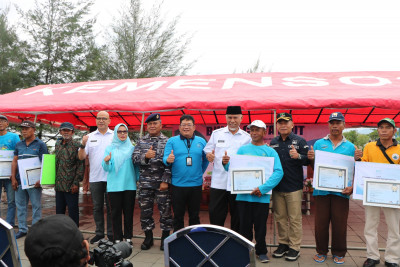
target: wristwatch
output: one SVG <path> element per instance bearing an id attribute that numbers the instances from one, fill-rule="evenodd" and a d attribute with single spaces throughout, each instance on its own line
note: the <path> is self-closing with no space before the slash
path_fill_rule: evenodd
<path id="1" fill-rule="evenodd" d="M 85 145 L 81 144 L 80 143 L 80 148 L 83 149 L 85 149 Z"/>
<path id="2" fill-rule="evenodd" d="M 298 159 L 301 160 L 301 154 L 299 152 L 298 157 Z"/>

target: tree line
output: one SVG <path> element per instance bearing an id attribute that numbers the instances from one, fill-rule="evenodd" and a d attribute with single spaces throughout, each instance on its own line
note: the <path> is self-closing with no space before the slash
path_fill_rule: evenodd
<path id="1" fill-rule="evenodd" d="M 19 18 L 18 25 L 11 25 L 8 19 L 9 7 L 0 10 L 0 94 L 8 93 L 21 89 L 43 84 L 53 84 L 116 79 L 127 79 L 184 75 L 193 65 L 195 61 L 189 62 L 185 61 L 191 39 L 190 35 L 178 33 L 176 27 L 179 21 L 179 16 L 169 21 L 162 15 L 162 3 L 157 3 L 149 10 L 143 9 L 141 0 L 128 0 L 120 8 L 118 17 L 113 18 L 112 23 L 106 27 L 102 33 L 106 37 L 104 43 L 99 44 L 96 40 L 94 27 L 97 22 L 96 17 L 92 15 L 94 0 L 36 0 L 33 8 L 26 11 L 16 5 Z"/>

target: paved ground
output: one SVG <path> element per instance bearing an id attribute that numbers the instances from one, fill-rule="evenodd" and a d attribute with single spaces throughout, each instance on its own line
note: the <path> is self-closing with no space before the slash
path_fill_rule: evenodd
<path id="1" fill-rule="evenodd" d="M 364 210 L 361 202 L 353 200 L 350 203 L 350 211 L 348 223 L 348 235 L 347 237 L 349 250 L 346 256 L 346 262 L 343 266 L 361 266 L 365 259 L 365 240 L 363 235 L 364 225 Z M 283 259 L 271 259 L 269 266 L 337 266 L 330 257 L 325 263 L 316 263 L 311 259 L 315 253 L 314 226 L 314 217 L 313 206 L 311 203 L 311 215 L 303 215 L 303 243 L 304 248 L 301 249 L 301 256 L 297 262 L 288 262 Z M 139 216 L 140 212 L 136 202 L 134 216 L 134 227 L 133 252 L 128 260 L 132 262 L 135 267 L 143 267 L 152 266 L 157 267 L 164 266 L 164 257 L 163 253 L 159 248 L 160 240 L 155 240 L 155 246 L 145 252 L 140 249 L 140 245 L 143 241 L 144 236 L 143 232 L 140 228 Z M 93 237 L 95 228 L 92 215 L 92 204 L 90 195 L 86 195 L 80 194 L 80 228 L 83 233 L 85 238 L 89 239 Z M 55 203 L 54 196 L 51 195 L 52 190 L 47 189 L 42 199 L 43 210 L 42 211 L 44 217 L 55 213 Z M 272 216 L 269 216 L 267 226 L 267 234 L 268 254 L 271 258 L 271 253 L 274 249 L 274 232 L 272 220 Z M 386 245 L 386 239 L 387 227 L 385 223 L 383 214 L 381 214 L 381 222 L 379 226 L 379 247 L 383 249 Z M 30 266 L 24 252 L 24 238 L 17 240 L 21 259 L 22 267 Z M 201 211 L 200 218 L 202 223 L 209 223 L 208 215 L 208 211 Z M 2 218 L 5 218 L 7 206 L 3 201 L 0 206 Z M 161 235 L 158 222 L 154 233 L 158 239 Z M 257 266 L 264 266 L 266 265 L 257 261 Z M 157 221 L 159 217 L 156 211 L 155 215 Z M 381 252 L 381 258 L 383 259 L 383 252 Z M 96 246 L 91 245 L 91 250 Z M 30 212 L 27 218 L 31 218 Z M 380 266 L 384 266 L 381 262 Z"/>

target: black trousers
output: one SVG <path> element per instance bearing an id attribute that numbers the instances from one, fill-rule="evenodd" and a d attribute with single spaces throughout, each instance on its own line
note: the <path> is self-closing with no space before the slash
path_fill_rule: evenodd
<path id="1" fill-rule="evenodd" d="M 174 232 L 178 231 L 180 229 L 184 228 L 184 218 L 186 207 L 188 211 L 189 217 L 189 225 L 200 224 L 199 214 L 202 191 L 202 186 L 184 187 L 172 186 L 172 204 L 174 216 L 173 222 Z"/>
<path id="2" fill-rule="evenodd" d="M 71 194 L 73 193 L 68 192 L 56 191 L 56 214 L 64 214 L 66 213 L 66 209 L 68 206 L 68 214 L 71 219 L 76 223 L 77 227 L 79 227 L 79 209 L 78 205 L 79 199 L 79 193 Z"/>
<path id="3" fill-rule="evenodd" d="M 253 239 L 253 225 L 254 227 L 254 235 L 256 243 L 255 247 L 256 251 L 256 255 L 265 254 L 267 253 L 266 240 L 265 242 L 267 227 L 266 229 L 266 225 L 268 217 L 269 207 L 269 203 L 248 202 L 244 201 L 237 201 L 238 208 L 240 221 L 240 229 L 239 233 L 250 241 L 254 240 Z"/>
<path id="4" fill-rule="evenodd" d="M 132 239 L 133 235 L 133 217 L 135 201 L 136 191 L 134 190 L 125 190 L 127 191 L 113 192 L 107 192 L 111 212 L 112 228 L 114 240 L 118 240 L 122 241 L 123 238 L 128 239 Z M 124 216 L 124 231 L 122 231 L 122 212 Z"/>
<path id="5" fill-rule="evenodd" d="M 230 227 L 233 230 L 239 233 L 239 224 L 240 220 L 239 219 L 236 201 L 236 194 L 232 194 L 228 191 L 221 189 L 210 188 L 210 192 L 209 213 L 210 223 L 215 225 L 224 226 L 225 221 L 229 210 L 231 216 Z"/>

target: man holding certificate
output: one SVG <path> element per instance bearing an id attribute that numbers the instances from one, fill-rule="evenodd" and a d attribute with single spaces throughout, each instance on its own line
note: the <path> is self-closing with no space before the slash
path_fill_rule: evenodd
<path id="1" fill-rule="evenodd" d="M 294 124 L 292 120 L 292 115 L 288 113 L 279 113 L 277 116 L 277 128 L 279 135 L 271 140 L 270 146 L 278 153 L 284 173 L 284 175 L 280 183 L 274 188 L 272 196 L 273 202 L 274 218 L 277 223 L 278 230 L 279 244 L 278 248 L 273 253 L 273 257 L 278 258 L 285 256 L 285 260 L 294 261 L 300 256 L 300 246 L 302 238 L 302 213 L 301 208 L 303 192 L 303 166 L 310 164 L 307 155 L 309 148 L 307 143 L 302 137 L 295 135 L 292 131 Z"/>
<path id="2" fill-rule="evenodd" d="M 385 266 L 392 267 L 398 267 L 400 259 L 400 210 L 395 208 L 371 206 L 364 206 L 365 210 L 365 224 L 364 233 L 366 241 L 367 251 L 367 260 L 365 261 L 363 266 L 368 267 L 372 267 L 380 263 L 380 256 L 378 248 L 378 235 L 377 231 L 380 219 L 380 211 L 382 210 L 384 213 L 388 229 L 386 250 L 385 251 Z M 400 146 L 397 141 L 393 137 L 396 132 L 395 122 L 389 118 L 384 118 L 378 122 L 378 129 L 377 129 L 379 138 L 377 141 L 368 143 L 365 147 L 361 160 L 364 162 L 369 162 L 393 164 L 400 164 Z"/>
<path id="3" fill-rule="evenodd" d="M 12 187 L 11 180 L 11 163 L 13 156 L 13 152 L 17 143 L 21 140 L 18 135 L 7 131 L 9 124 L 8 119 L 5 115 L 0 115 L 0 149 L 2 153 L 2 157 L 8 158 L 1 162 L 0 189 L 1 192 L 3 185 L 5 189 L 7 197 L 7 215 L 6 220 L 11 226 L 15 226 L 15 212 L 16 208 L 15 199 L 15 193 Z"/>
<path id="4" fill-rule="evenodd" d="M 209 140 L 204 150 L 210 163 L 213 163 L 213 167 L 211 183 L 210 194 L 209 213 L 210 223 L 216 225 L 223 226 L 228 213 L 228 207 L 231 216 L 230 227 L 233 231 L 239 232 L 239 218 L 237 213 L 236 200 L 236 195 L 231 193 L 228 187 L 228 173 L 224 168 L 222 164 L 222 158 L 226 152 L 231 155 L 235 154 L 240 146 L 250 143 L 251 139 L 249 134 L 240 128 L 240 125 L 243 117 L 241 107 L 239 106 L 227 106 L 226 115 L 227 126 L 213 131 Z"/>
<path id="5" fill-rule="evenodd" d="M 273 170 L 271 176 L 265 177 L 266 181 L 256 188 L 252 188 L 251 193 L 237 194 L 236 199 L 239 213 L 240 225 L 239 233 L 251 241 L 253 240 L 253 227 L 256 243 L 255 248 L 257 256 L 261 262 L 265 263 L 269 262 L 265 238 L 266 238 L 266 224 L 268 217 L 270 197 L 267 193 L 271 191 L 281 180 L 283 176 L 283 172 L 279 156 L 275 150 L 265 145 L 264 138 L 266 131 L 266 127 L 265 123 L 259 120 L 255 120 L 247 127 L 250 128 L 251 143 L 238 148 L 237 155 L 247 155 L 255 157 L 253 162 L 258 162 L 257 157 L 273 157 Z M 250 184 L 256 184 L 259 179 L 259 170 L 246 170 Z M 224 166 L 227 171 L 230 167 L 235 168 L 229 165 L 230 158 L 226 153 L 222 160 Z M 256 168 L 265 171 L 271 166 L 263 166 L 262 164 Z M 243 175 L 239 175 L 242 181 Z M 236 180 L 232 179 L 234 184 Z M 250 173 L 254 173 L 251 177 Z"/>
<path id="6" fill-rule="evenodd" d="M 41 199 L 42 189 L 40 185 L 40 181 L 36 182 L 34 187 L 25 189 L 22 188 L 20 175 L 18 165 L 18 160 L 38 157 L 41 162 L 43 154 L 48 154 L 48 150 L 46 144 L 35 136 L 35 132 L 36 126 L 34 122 L 30 121 L 23 121 L 21 124 L 21 132 L 24 139 L 16 144 L 12 166 L 12 175 L 11 177 L 13 189 L 16 191 L 15 195 L 17 210 L 17 214 L 19 230 L 16 234 L 17 239 L 26 235 L 28 230 L 27 221 L 27 212 L 29 199 L 31 201 L 32 207 L 32 225 L 41 219 Z"/>
<path id="7" fill-rule="evenodd" d="M 342 264 L 345 262 L 344 258 L 347 251 L 347 221 L 349 210 L 349 195 L 352 190 L 347 186 L 342 192 L 338 192 L 323 190 L 319 190 L 315 189 L 313 195 L 315 199 L 316 214 L 315 217 L 315 229 L 316 249 L 317 253 L 314 257 L 315 261 L 321 263 L 326 260 L 328 251 L 329 235 L 329 225 L 332 224 L 332 231 L 331 252 L 335 263 Z M 323 138 L 316 141 L 314 149 L 332 153 L 335 153 L 354 157 L 356 147 L 344 137 L 342 133 L 345 127 L 345 119 L 342 113 L 338 112 L 333 112 L 330 116 L 328 121 L 330 134 Z M 312 166 L 314 165 L 315 153 L 312 146 L 308 153 L 308 159 L 312 161 Z"/>

